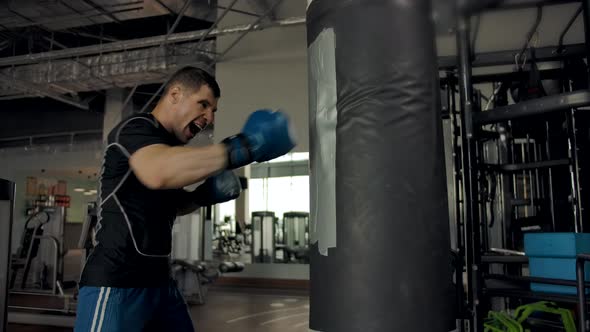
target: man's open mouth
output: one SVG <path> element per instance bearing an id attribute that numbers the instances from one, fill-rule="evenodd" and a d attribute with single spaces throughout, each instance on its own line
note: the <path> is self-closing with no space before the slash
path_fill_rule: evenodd
<path id="1" fill-rule="evenodd" d="M 207 127 L 207 124 L 203 125 L 201 124 L 196 120 L 190 123 L 189 123 L 188 127 L 193 137 L 200 133 L 202 131 Z"/>

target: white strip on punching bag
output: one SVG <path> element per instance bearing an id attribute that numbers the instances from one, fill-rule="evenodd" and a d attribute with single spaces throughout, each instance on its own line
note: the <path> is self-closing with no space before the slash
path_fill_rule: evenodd
<path id="1" fill-rule="evenodd" d="M 314 42 L 308 48 L 308 66 L 310 80 L 309 97 L 310 141 L 315 143 L 310 146 L 310 156 L 311 224 L 311 244 L 318 242 L 318 250 L 323 256 L 328 256 L 328 248 L 336 248 L 336 148 L 337 102 L 336 68 L 335 59 L 335 35 L 333 29 L 326 29 L 320 33 Z"/>

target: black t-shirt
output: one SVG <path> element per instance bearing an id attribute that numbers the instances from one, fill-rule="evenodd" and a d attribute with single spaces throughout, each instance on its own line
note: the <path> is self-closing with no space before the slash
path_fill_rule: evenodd
<path id="1" fill-rule="evenodd" d="M 158 287 L 166 284 L 170 276 L 169 256 L 171 251 L 172 229 L 177 209 L 176 202 L 181 190 L 152 190 L 143 185 L 136 177 L 129 165 L 129 157 L 140 148 L 154 144 L 163 144 L 174 146 L 183 144 L 174 135 L 170 133 L 150 114 L 142 114 L 133 116 L 123 121 L 110 132 L 102 166 L 99 191 L 100 195 L 96 239 L 97 243 L 86 263 L 80 281 L 81 286 L 103 286 L 127 288 L 144 287 Z"/>

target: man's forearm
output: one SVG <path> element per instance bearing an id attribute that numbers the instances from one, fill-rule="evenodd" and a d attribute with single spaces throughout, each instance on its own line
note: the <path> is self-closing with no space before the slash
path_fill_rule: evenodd
<path id="1" fill-rule="evenodd" d="M 182 191 L 180 197 L 177 199 L 178 203 L 178 214 L 182 215 L 190 213 L 200 207 L 212 205 L 229 201 L 239 197 L 242 187 L 239 179 L 232 171 L 225 171 L 207 179 L 204 183 L 197 187 L 194 191 L 190 192 Z"/>
<path id="2" fill-rule="evenodd" d="M 197 148 L 191 147 L 148 146 L 140 150 L 131 156 L 130 160 L 130 164 L 135 174 L 142 183 L 151 189 L 171 189 L 180 188 L 201 181 L 225 168 L 227 164 L 227 151 L 224 145 L 219 144 Z"/>

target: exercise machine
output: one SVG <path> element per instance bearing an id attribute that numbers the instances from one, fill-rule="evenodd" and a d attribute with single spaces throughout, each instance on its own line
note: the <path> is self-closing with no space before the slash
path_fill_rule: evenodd
<path id="1" fill-rule="evenodd" d="M 72 297 L 65 294 L 61 295 L 59 284 L 59 274 L 51 279 L 56 282 L 55 287 L 45 291 L 35 290 L 24 290 L 14 291 L 10 289 L 13 268 L 12 264 L 21 266 L 20 268 L 25 269 L 27 265 L 31 266 L 31 260 L 23 257 L 31 258 L 34 251 L 38 250 L 42 236 L 39 229 L 49 223 L 47 216 L 41 214 L 30 219 L 22 239 L 26 239 L 27 244 L 23 250 L 23 241 L 21 241 L 21 255 L 12 256 L 11 241 L 13 219 L 14 199 L 15 186 L 12 182 L 0 179 L 0 264 L 1 268 L 0 285 L 0 331 L 4 332 L 8 322 L 22 324 L 46 325 L 66 327 L 73 327 L 75 318 L 72 314 L 75 307 Z M 21 297 L 28 297 L 27 305 L 21 305 Z M 51 255 L 54 266 L 59 267 L 59 263 L 55 264 L 55 256 Z M 28 305 L 31 301 L 35 303 L 35 307 Z M 55 247 L 55 242 L 51 239 L 51 245 Z M 11 296 L 9 304 L 8 299 L 9 292 Z M 51 302 L 51 307 L 44 305 Z M 18 269 L 15 265 L 14 269 Z"/>
<path id="2" fill-rule="evenodd" d="M 222 274 L 240 272 L 244 269 L 244 264 L 237 262 L 225 261 L 225 256 L 214 257 L 213 248 L 212 207 L 203 207 L 194 213 L 177 218 L 176 222 L 173 228 L 172 271 L 180 291 L 188 304 L 205 304 L 208 287 L 216 281 Z"/>
<path id="3" fill-rule="evenodd" d="M 251 218 L 252 235 L 251 244 L 252 263 L 273 263 L 275 259 L 276 229 L 276 224 L 278 220 L 275 216 L 275 213 L 270 211 L 257 211 L 252 213 Z M 278 241 L 282 241 L 281 237 Z"/>
<path id="4" fill-rule="evenodd" d="M 219 262 L 204 262 L 194 261 L 190 262 L 185 260 L 172 260 L 172 271 L 178 287 L 187 303 L 191 305 L 200 305 L 205 304 L 208 286 L 212 284 L 223 274 L 241 272 L 244 268 L 244 264 L 240 262 L 233 262 L 229 261 Z"/>
<path id="5" fill-rule="evenodd" d="M 11 269 L 10 288 L 14 290 L 26 290 L 27 288 L 31 269 L 34 265 L 33 262 L 38 256 L 42 242 L 46 241 L 50 243 L 52 247 L 50 252 L 53 256 L 51 269 L 54 275 L 50 281 L 48 274 L 49 267 L 39 258 L 35 267 L 42 267 L 42 275 L 39 276 L 39 269 L 35 269 L 35 274 L 39 279 L 35 284 L 35 289 L 42 290 L 49 288 L 48 284 L 52 283 L 51 292 L 57 295 L 57 289 L 60 249 L 60 245 L 58 240 L 55 236 L 44 234 L 46 225 L 50 222 L 51 216 L 49 212 L 45 211 L 41 211 L 33 214 L 26 220 L 21 238 L 20 245 L 11 263 Z M 23 271 L 18 288 L 15 288 L 16 280 L 20 270 L 24 270 Z"/>
<path id="6" fill-rule="evenodd" d="M 18 249 L 12 259 L 10 271 L 10 293 L 13 299 L 10 305 L 12 322 L 24 324 L 40 324 L 73 327 L 74 315 L 76 309 L 77 281 L 64 281 L 64 258 L 66 253 L 64 249 L 64 239 L 65 211 L 63 207 L 41 208 L 30 216 L 25 223 Z M 47 315 L 47 313 L 55 313 L 55 315 Z"/>
<path id="7" fill-rule="evenodd" d="M 292 263 L 296 263 L 309 264 L 309 213 L 305 212 L 285 212 L 281 223 L 277 222 L 276 240 L 275 248 L 276 256 L 275 258 L 277 262 Z"/>
<path id="8" fill-rule="evenodd" d="M 10 287 L 12 293 L 38 293 L 66 297 L 64 290 L 77 287 L 77 281 L 64 281 L 64 258 L 65 254 L 64 243 L 65 207 L 52 207 L 41 209 L 27 218 L 21 237 L 20 245 L 12 260 L 11 269 Z M 20 278 L 20 283 L 16 282 L 20 272 Z M 33 274 L 31 279 L 31 270 Z"/>
<path id="9" fill-rule="evenodd" d="M 96 202 L 90 202 L 87 206 L 87 210 L 86 217 L 84 220 L 81 233 L 80 238 L 78 242 L 78 248 L 85 250 L 84 257 L 84 262 L 91 252 L 94 247 L 95 243 L 95 228 L 98 221 L 97 213 L 97 209 Z"/>

